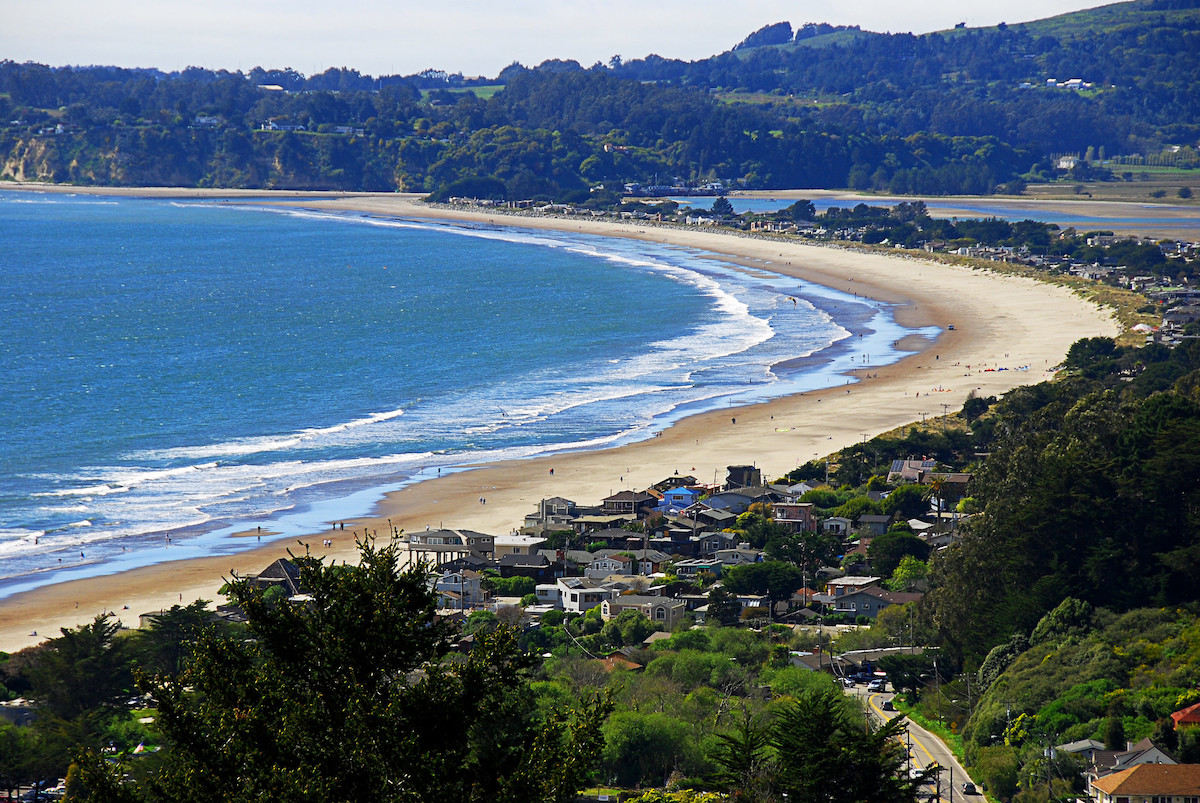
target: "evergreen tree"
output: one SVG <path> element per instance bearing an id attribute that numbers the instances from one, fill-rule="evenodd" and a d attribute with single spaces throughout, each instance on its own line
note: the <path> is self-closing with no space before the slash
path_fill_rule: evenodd
<path id="1" fill-rule="evenodd" d="M 480 638 L 466 658 L 451 661 L 446 655 L 451 628 L 435 618 L 435 602 L 422 565 L 399 572 L 395 544 L 381 548 L 362 542 L 360 565 L 327 565 L 307 555 L 296 559 L 309 600 L 301 604 L 271 600 L 245 579 L 231 582 L 231 598 L 247 612 L 250 640 L 234 639 L 211 631 L 200 636 L 189 664 L 177 678 L 140 678 L 141 687 L 153 694 L 159 708 L 158 724 L 168 745 L 160 772 L 136 787 L 122 786 L 94 753 L 83 757 L 77 783 L 84 800 L 211 801 L 424 801 L 436 799 L 506 801 L 555 801 L 571 799 L 601 755 L 599 729 L 609 705 L 598 698 L 583 702 L 576 710 L 538 717 L 528 685 L 533 659 L 518 649 L 515 632 L 504 627 Z"/>

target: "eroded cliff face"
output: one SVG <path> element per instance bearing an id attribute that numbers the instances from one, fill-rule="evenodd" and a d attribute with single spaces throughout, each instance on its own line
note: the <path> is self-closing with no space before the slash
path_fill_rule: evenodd
<path id="1" fill-rule="evenodd" d="M 119 154 L 110 149 L 90 147 L 78 138 L 65 135 L 29 136 L 0 143 L 3 162 L 0 166 L 0 180 L 80 184 L 85 185 L 117 185 L 123 183 L 118 168 L 122 161 Z"/>
<path id="2" fill-rule="evenodd" d="M 395 190 L 407 175 L 396 154 L 381 151 L 364 141 L 330 143 L 328 138 L 226 131 L 217 133 L 195 131 L 128 128 L 12 136 L 0 135 L 0 181 L 7 180 L 103 186 L 180 186 L 246 188 Z"/>

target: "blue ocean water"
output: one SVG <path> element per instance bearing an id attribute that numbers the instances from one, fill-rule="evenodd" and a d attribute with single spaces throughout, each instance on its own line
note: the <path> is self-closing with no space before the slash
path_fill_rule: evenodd
<path id="1" fill-rule="evenodd" d="M 885 305 L 763 271 L 747 271 L 705 253 L 626 240 L 319 213 L 224 202 L 180 202 L 0 191 L 0 229 L 7 235 L 0 298 L 0 597 L 57 581 L 165 560 L 246 548 L 228 534 L 260 524 L 285 536 L 320 532 L 330 520 L 366 513 L 383 489 L 468 463 L 608 445 L 647 436 L 687 413 L 834 384 L 867 353 L 876 365 L 899 358 L 891 345 L 905 335 Z"/>

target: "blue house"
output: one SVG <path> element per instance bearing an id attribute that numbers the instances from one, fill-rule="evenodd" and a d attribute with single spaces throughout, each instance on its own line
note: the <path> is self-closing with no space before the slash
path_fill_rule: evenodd
<path id="1" fill-rule="evenodd" d="M 701 492 L 685 487 L 678 487 L 664 492 L 663 497 L 658 507 L 658 511 L 668 514 L 677 514 L 694 504 L 700 498 Z"/>

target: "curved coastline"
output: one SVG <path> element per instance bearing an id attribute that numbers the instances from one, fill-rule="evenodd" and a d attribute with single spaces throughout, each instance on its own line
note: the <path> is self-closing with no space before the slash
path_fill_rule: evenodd
<path id="1" fill-rule="evenodd" d="M 499 532 L 512 530 L 542 497 L 563 496 L 588 504 L 623 488 L 644 487 L 674 471 L 722 479 L 725 465 L 754 462 L 773 478 L 801 463 L 872 435 L 961 405 L 969 390 L 988 396 L 1043 379 L 1077 338 L 1117 332 L 1109 316 L 1063 289 L 1023 279 L 908 259 L 725 234 L 589 220 L 520 217 L 426 207 L 410 197 L 357 195 L 324 199 L 286 194 L 277 201 L 257 193 L 255 199 L 329 211 L 558 230 L 630 238 L 701 249 L 748 268 L 767 271 L 894 304 L 897 321 L 908 327 L 936 326 L 944 331 L 934 342 L 901 344 L 924 347 L 853 385 L 788 396 L 746 406 L 688 415 L 649 439 L 610 448 L 494 463 L 412 484 L 386 495 L 372 516 L 348 524 L 325 552 L 337 559 L 353 559 L 352 532 L 449 526 Z M 109 609 L 123 615 L 128 625 L 136 614 L 201 597 L 209 600 L 230 571 L 254 572 L 298 544 L 290 539 L 232 555 L 169 562 L 112 575 L 56 584 L 0 601 L 0 649 L 15 650 Z M 179 198 L 180 190 L 139 193 Z M 991 366 L 1029 370 L 987 371 Z M 311 541 L 318 545 L 321 531 L 313 531 Z M 206 197 L 228 197 L 229 193 L 212 192 Z"/>

